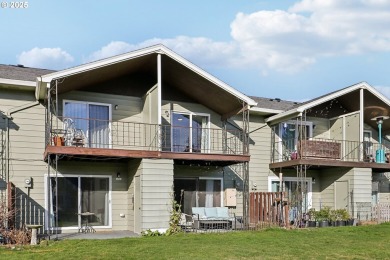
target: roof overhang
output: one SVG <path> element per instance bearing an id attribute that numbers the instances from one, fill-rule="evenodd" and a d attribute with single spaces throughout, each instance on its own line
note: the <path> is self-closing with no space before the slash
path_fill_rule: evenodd
<path id="1" fill-rule="evenodd" d="M 363 114 L 365 123 L 376 129 L 376 122 L 370 119 L 379 116 L 390 116 L 390 100 L 366 82 L 362 82 L 331 93 L 305 103 L 292 109 L 265 119 L 267 123 L 272 125 L 288 119 L 302 115 L 305 112 L 309 116 L 313 116 L 313 112 L 309 113 L 310 111 L 326 109 L 332 102 L 332 100 L 337 100 L 337 104 L 341 107 L 346 108 L 350 112 L 360 111 L 360 90 L 364 90 L 364 105 L 363 103 L 364 109 Z M 382 128 L 384 132 L 390 131 L 390 120 L 385 120 Z M 334 107 L 333 110 L 338 109 Z M 328 118 L 332 118 L 329 115 Z"/>
<path id="2" fill-rule="evenodd" d="M 241 93 L 222 81 L 211 75 L 172 51 L 163 45 L 158 45 L 138 50 L 64 70 L 45 75 L 38 78 L 36 94 L 39 99 L 45 98 L 46 88 L 52 86 L 58 80 L 58 93 L 81 89 L 93 86 L 102 82 L 128 75 L 145 75 L 150 78 L 157 80 L 157 55 L 161 54 L 162 60 L 161 70 L 164 94 L 164 87 L 168 86 L 187 95 L 192 99 L 212 109 L 222 115 L 225 115 L 237 111 L 245 105 L 251 107 L 257 104 L 254 100 Z"/>
<path id="3" fill-rule="evenodd" d="M 36 82 L 32 81 L 24 81 L 20 80 L 8 79 L 0 78 L 0 87 L 3 88 L 8 88 L 24 90 L 28 90 L 32 91 L 34 90 L 36 86 Z"/>
<path id="4" fill-rule="evenodd" d="M 264 108 L 255 107 L 251 107 L 250 110 L 250 114 L 263 116 L 267 116 L 279 114 L 283 112 L 283 110 L 270 109 Z"/>

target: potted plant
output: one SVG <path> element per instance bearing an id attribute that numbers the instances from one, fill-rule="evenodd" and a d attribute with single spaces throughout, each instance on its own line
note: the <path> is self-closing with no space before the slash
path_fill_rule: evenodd
<path id="1" fill-rule="evenodd" d="M 333 210 L 335 209 L 331 210 L 330 209 L 329 219 L 331 226 L 337 226 L 338 216 L 337 210 Z"/>
<path id="2" fill-rule="evenodd" d="M 308 213 L 309 213 L 309 216 L 308 227 L 316 227 L 317 225 L 317 218 L 318 212 L 313 208 L 311 208 Z"/>
<path id="3" fill-rule="evenodd" d="M 330 207 L 324 206 L 318 213 L 318 219 L 319 227 L 327 227 L 329 226 L 330 212 Z"/>

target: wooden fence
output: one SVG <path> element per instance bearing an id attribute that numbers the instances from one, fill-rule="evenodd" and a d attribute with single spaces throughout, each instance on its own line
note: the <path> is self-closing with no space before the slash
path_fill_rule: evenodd
<path id="1" fill-rule="evenodd" d="M 287 201 L 283 198 L 286 198 L 284 193 L 280 192 L 251 192 L 250 195 L 249 221 L 250 227 L 255 228 L 260 228 L 274 226 L 288 226 L 288 215 L 289 209 Z"/>

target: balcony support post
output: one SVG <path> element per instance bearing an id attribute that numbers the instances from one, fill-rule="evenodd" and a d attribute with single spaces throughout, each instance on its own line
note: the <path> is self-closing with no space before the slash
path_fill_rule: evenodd
<path id="1" fill-rule="evenodd" d="M 363 161 L 364 160 L 363 156 L 364 156 L 363 148 L 364 136 L 364 90 L 362 87 L 360 90 L 360 106 L 359 115 L 360 113 L 359 120 L 359 144 L 360 142 L 359 149 L 359 161 Z"/>

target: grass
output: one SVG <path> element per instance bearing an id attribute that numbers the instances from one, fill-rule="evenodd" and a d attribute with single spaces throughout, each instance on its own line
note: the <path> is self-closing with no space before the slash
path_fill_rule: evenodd
<path id="1" fill-rule="evenodd" d="M 47 246 L 25 246 L 12 249 L 5 247 L 0 248 L 0 259 L 113 259 L 390 259 L 390 224 L 352 227 L 325 228 L 294 230 L 272 229 L 261 231 L 202 234 L 182 234 L 166 237 L 148 237 L 102 240 L 67 240 L 52 242 Z"/>

